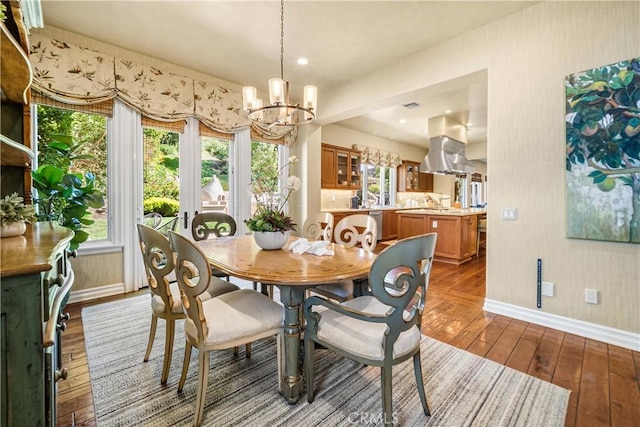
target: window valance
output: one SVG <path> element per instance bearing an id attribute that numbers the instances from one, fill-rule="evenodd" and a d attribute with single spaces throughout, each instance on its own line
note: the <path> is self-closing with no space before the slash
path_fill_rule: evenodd
<path id="1" fill-rule="evenodd" d="M 361 146 L 361 145 L 354 144 L 352 147 L 362 153 L 361 162 L 371 164 L 377 166 L 395 168 L 402 164 L 402 160 L 399 154 L 389 152 L 370 147 Z"/>
<path id="2" fill-rule="evenodd" d="M 144 116 L 157 121 L 172 122 L 194 116 L 204 125 L 214 130 L 228 133 L 251 126 L 254 131 L 267 140 L 283 140 L 287 144 L 293 144 L 297 135 L 296 127 L 277 127 L 270 129 L 251 123 L 242 107 L 242 94 L 213 83 L 174 74 L 155 67 L 138 64 L 132 61 L 121 59 L 46 36 L 39 33 L 31 36 L 30 62 L 34 71 L 33 89 L 48 97 L 60 102 L 77 105 L 100 103 L 117 97 Z"/>

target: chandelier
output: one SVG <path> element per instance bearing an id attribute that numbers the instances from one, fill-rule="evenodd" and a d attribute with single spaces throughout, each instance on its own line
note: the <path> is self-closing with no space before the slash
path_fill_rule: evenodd
<path id="1" fill-rule="evenodd" d="M 247 86 L 243 87 L 243 109 L 248 112 L 248 116 L 251 120 L 265 125 L 270 129 L 276 126 L 295 126 L 312 122 L 315 118 L 315 114 L 317 107 L 317 86 L 308 85 L 303 88 L 303 105 L 291 104 L 289 98 L 289 82 L 284 79 L 283 65 L 284 59 L 284 0 L 281 0 L 280 47 L 280 78 L 269 79 L 269 105 L 264 105 L 263 100 L 257 97 L 257 91 L 255 87 Z"/>

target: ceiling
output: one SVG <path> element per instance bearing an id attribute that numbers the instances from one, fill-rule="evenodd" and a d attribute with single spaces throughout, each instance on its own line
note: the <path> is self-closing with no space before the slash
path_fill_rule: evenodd
<path id="1" fill-rule="evenodd" d="M 280 75 L 280 5 L 278 1 L 149 1 L 85 1 L 43 0 L 42 5 L 45 26 L 53 26 L 242 85 L 252 85 L 263 91 L 267 91 L 267 79 Z M 409 55 L 528 7 L 537 2 L 499 1 L 289 1 L 284 5 L 284 77 L 291 82 L 292 97 L 301 96 L 302 86 L 312 83 L 318 87 L 319 95 L 318 117 L 322 117 L 322 94 Z M 445 114 L 448 109 L 459 123 L 471 122 L 468 133 L 468 143 L 486 142 L 487 110 L 487 92 L 486 73 L 477 73 L 466 77 L 389 100 L 366 114 L 334 123 L 345 127 L 392 140 L 421 146 L 425 144 L 427 119 Z M 298 57 L 308 58 L 308 65 L 302 66 L 295 64 Z M 420 104 L 419 108 L 409 109 L 401 105 L 413 102 Z"/>

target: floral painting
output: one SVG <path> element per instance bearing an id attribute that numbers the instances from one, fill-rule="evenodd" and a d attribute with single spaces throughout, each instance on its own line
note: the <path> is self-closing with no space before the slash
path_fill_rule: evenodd
<path id="1" fill-rule="evenodd" d="M 621 242 L 640 243 L 640 57 L 566 76 L 566 183 L 567 205 L 567 236 L 575 238 Z"/>

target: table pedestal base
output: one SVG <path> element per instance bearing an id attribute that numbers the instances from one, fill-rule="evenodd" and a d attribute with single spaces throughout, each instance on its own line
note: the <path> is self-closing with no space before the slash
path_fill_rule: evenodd
<path id="1" fill-rule="evenodd" d="M 285 399 L 290 404 L 296 404 L 302 391 L 302 378 L 299 358 L 301 345 L 301 338 L 300 307 L 304 299 L 305 288 L 300 286 L 292 286 L 278 285 L 280 289 L 280 293 L 281 301 L 284 306 L 284 331 L 283 335 L 284 343 L 284 368 L 281 379 L 282 387 L 282 393 Z"/>

